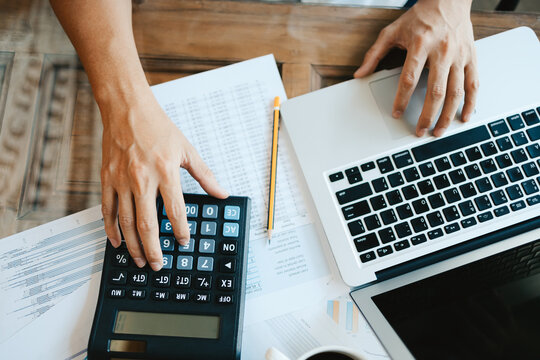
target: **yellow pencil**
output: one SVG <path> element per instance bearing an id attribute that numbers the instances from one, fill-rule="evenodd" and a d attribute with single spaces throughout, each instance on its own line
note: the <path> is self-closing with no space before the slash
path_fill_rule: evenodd
<path id="1" fill-rule="evenodd" d="M 275 192 L 276 183 L 277 163 L 278 132 L 279 124 L 280 98 L 275 96 L 274 103 L 274 109 L 273 130 L 272 141 L 271 164 L 270 184 L 269 197 L 268 218 L 268 222 L 267 227 L 269 243 L 271 238 L 272 232 L 274 225 Z"/>

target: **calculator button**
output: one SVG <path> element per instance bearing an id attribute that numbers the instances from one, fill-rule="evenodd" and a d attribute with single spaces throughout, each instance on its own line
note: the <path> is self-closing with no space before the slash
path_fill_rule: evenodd
<path id="1" fill-rule="evenodd" d="M 174 300 L 177 301 L 181 302 L 185 302 L 189 300 L 189 292 L 185 291 L 181 292 L 175 292 L 174 295 Z"/>
<path id="2" fill-rule="evenodd" d="M 218 217 L 218 206 L 216 205 L 203 205 L 203 209 L 202 216 L 204 218 L 210 218 L 214 219 Z"/>
<path id="3" fill-rule="evenodd" d="M 162 269 L 172 269 L 173 259 L 173 255 L 163 255 L 163 265 Z"/>
<path id="4" fill-rule="evenodd" d="M 161 301 L 168 300 L 169 298 L 169 291 L 161 291 L 154 290 L 151 294 L 152 299 L 155 300 Z"/>
<path id="5" fill-rule="evenodd" d="M 199 252 L 202 253 L 214 253 L 215 251 L 215 240 L 211 239 L 201 239 L 199 243 Z"/>
<path id="6" fill-rule="evenodd" d="M 225 304 L 229 304 L 233 303 L 233 296 L 231 295 L 220 295 L 216 297 L 216 302 L 218 303 Z"/>
<path id="7" fill-rule="evenodd" d="M 239 220 L 240 218 L 240 208 L 239 206 L 235 206 L 227 205 L 224 210 L 224 219 L 227 220 Z"/>
<path id="8" fill-rule="evenodd" d="M 130 290 L 128 293 L 129 298 L 134 299 L 144 299 L 146 296 L 146 291 L 144 290 L 133 289 L 134 290 Z"/>
<path id="9" fill-rule="evenodd" d="M 211 257 L 204 257 L 202 256 L 198 258 L 197 269 L 199 271 L 213 271 L 213 262 L 215 260 Z"/>
<path id="10" fill-rule="evenodd" d="M 235 271 L 236 265 L 236 260 L 234 259 L 222 259 L 221 262 L 220 267 L 220 271 L 222 272 L 226 272 L 231 273 Z"/>
<path id="11" fill-rule="evenodd" d="M 234 277 L 230 276 L 222 276 L 224 277 L 219 277 L 217 280 L 217 286 L 219 290 L 231 291 L 234 290 Z"/>
<path id="12" fill-rule="evenodd" d="M 175 286 L 178 288 L 189 288 L 191 284 L 191 275 L 176 275 L 175 280 Z"/>
<path id="13" fill-rule="evenodd" d="M 168 236 L 162 236 L 164 237 L 160 237 L 160 246 L 162 251 L 173 251 L 174 249 L 175 240 L 174 237 Z"/>
<path id="14" fill-rule="evenodd" d="M 188 218 L 194 218 L 198 216 L 198 205 L 196 204 L 192 204 L 186 203 L 185 206 L 186 210 L 186 214 Z"/>
<path id="15" fill-rule="evenodd" d="M 194 297 L 194 300 L 195 302 L 206 303 L 210 301 L 210 294 L 206 293 L 196 293 Z"/>
<path id="16" fill-rule="evenodd" d="M 130 274 L 130 283 L 131 285 L 140 286 L 145 286 L 147 283 L 147 274 L 143 272 L 136 272 L 138 273 L 134 273 Z"/>
<path id="17" fill-rule="evenodd" d="M 113 270 L 112 273 L 110 281 L 111 284 L 122 285 L 126 284 L 127 278 L 127 271 L 125 271 Z"/>
<path id="18" fill-rule="evenodd" d="M 202 222 L 201 227 L 201 235 L 209 235 L 211 236 L 216 235 L 217 223 L 215 222 Z"/>
<path id="19" fill-rule="evenodd" d="M 186 245 L 179 245 L 178 247 L 178 251 L 181 252 L 194 252 L 195 242 L 195 241 L 192 237 Z"/>
<path id="20" fill-rule="evenodd" d="M 161 221 L 161 225 L 160 232 L 163 233 L 173 233 L 172 226 L 169 220 L 164 219 Z"/>
<path id="21" fill-rule="evenodd" d="M 114 266 L 127 267 L 129 262 L 128 259 L 128 254 L 123 252 L 119 252 L 118 254 L 117 252 L 113 258 L 112 263 Z"/>
<path id="22" fill-rule="evenodd" d="M 196 234 L 197 226 L 197 222 L 195 221 L 188 221 L 188 225 L 191 236 L 192 235 Z"/>
<path id="23" fill-rule="evenodd" d="M 223 236 L 226 237 L 238 237 L 239 235 L 239 224 L 237 223 L 233 223 L 225 222 L 223 226 Z"/>
<path id="24" fill-rule="evenodd" d="M 198 275 L 195 277 L 194 286 L 197 290 L 198 289 L 206 290 L 211 288 L 212 276 L 210 275 Z"/>
<path id="25" fill-rule="evenodd" d="M 153 274 L 153 285 L 157 287 L 169 287 L 170 285 L 171 279 L 171 275 L 169 274 L 162 274 L 159 272 Z"/>
<path id="26" fill-rule="evenodd" d="M 193 257 L 191 256 L 178 256 L 177 261 L 177 269 L 180 270 L 192 270 L 193 264 Z"/>
<path id="27" fill-rule="evenodd" d="M 108 293 L 109 297 L 112 298 L 123 298 L 125 295 L 125 290 L 123 289 L 110 289 Z"/>
<path id="28" fill-rule="evenodd" d="M 220 243 L 220 251 L 222 254 L 229 255 L 236 255 L 237 253 L 237 246 L 235 241 L 224 241 Z"/>

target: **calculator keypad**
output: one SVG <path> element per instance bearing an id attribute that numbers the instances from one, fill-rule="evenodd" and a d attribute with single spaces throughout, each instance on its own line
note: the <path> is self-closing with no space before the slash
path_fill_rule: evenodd
<path id="1" fill-rule="evenodd" d="M 112 266 L 108 282 L 110 286 L 107 292 L 109 298 L 125 298 L 135 301 L 146 299 L 163 302 L 168 301 L 195 303 L 206 303 L 231 304 L 235 303 L 234 291 L 240 278 L 236 278 L 238 249 L 242 212 L 241 207 L 234 205 L 198 204 L 186 202 L 186 213 L 191 236 L 187 245 L 180 245 L 173 236 L 172 226 L 166 215 L 166 210 L 161 202 L 159 206 L 160 246 L 163 253 L 163 269 L 155 273 L 146 267 L 138 270 L 132 263 L 124 243 L 120 248 L 115 249 L 110 261 Z"/>

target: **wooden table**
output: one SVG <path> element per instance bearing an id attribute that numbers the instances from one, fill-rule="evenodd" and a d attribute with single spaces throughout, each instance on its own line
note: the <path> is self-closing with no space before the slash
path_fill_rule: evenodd
<path id="1" fill-rule="evenodd" d="M 46 0 L 0 0 L 0 238 L 100 203 L 101 126 L 99 113 L 84 71 L 79 64 L 74 50 L 58 23 Z M 152 0 L 135 3 L 133 10 L 134 31 L 138 48 L 150 85 L 273 52 L 279 64 L 287 93 L 292 97 L 351 78 L 354 71 L 382 28 L 401 15 L 401 10 L 359 8 L 292 4 L 276 4 L 251 2 Z M 472 18 L 477 39 L 519 26 L 529 26 L 540 36 L 540 15 L 506 13 L 473 13 Z M 392 63 L 400 60 L 394 56 L 387 59 Z"/>

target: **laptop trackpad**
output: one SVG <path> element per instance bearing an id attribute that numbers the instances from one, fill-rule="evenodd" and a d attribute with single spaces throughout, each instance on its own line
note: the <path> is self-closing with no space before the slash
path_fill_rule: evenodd
<path id="1" fill-rule="evenodd" d="M 426 93 L 428 73 L 426 68 L 422 73 L 418 84 L 410 100 L 406 110 L 400 119 L 394 119 L 392 116 L 392 109 L 398 86 L 400 74 L 396 74 L 369 82 L 370 89 L 374 97 L 389 132 L 394 139 L 398 139 L 415 133 L 416 125 L 422 110 Z M 454 120 L 448 129 L 456 127 L 458 123 Z M 461 112 L 462 102 L 457 113 L 459 119 Z M 432 130 L 436 123 L 436 119 L 428 129 Z M 435 118 L 438 119 L 440 110 Z"/>

